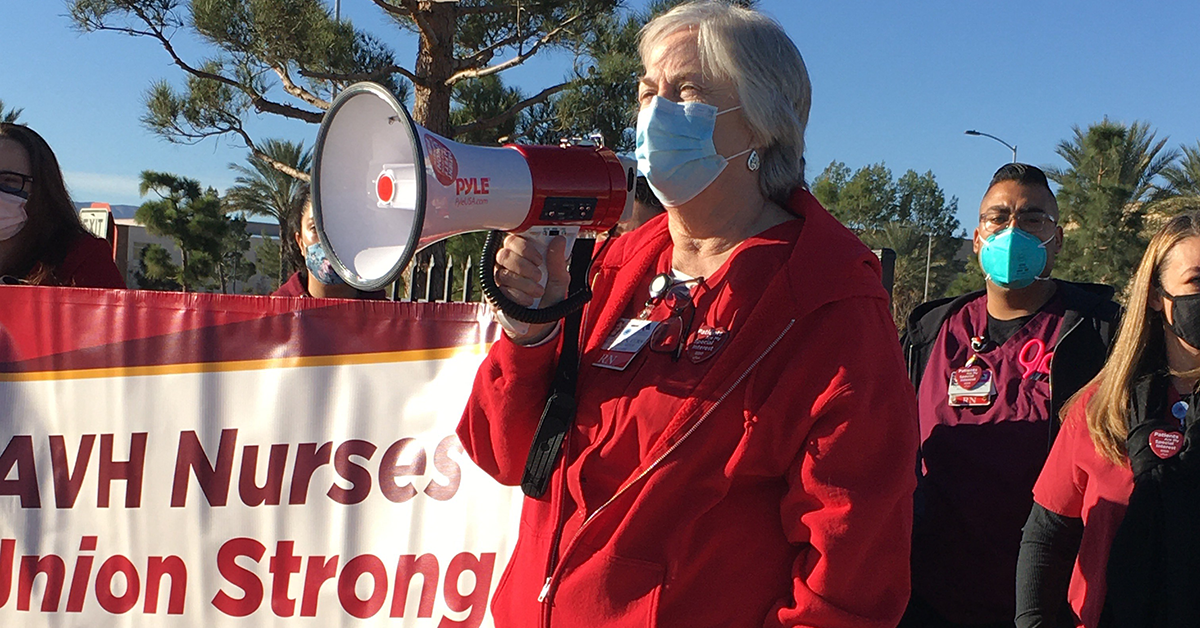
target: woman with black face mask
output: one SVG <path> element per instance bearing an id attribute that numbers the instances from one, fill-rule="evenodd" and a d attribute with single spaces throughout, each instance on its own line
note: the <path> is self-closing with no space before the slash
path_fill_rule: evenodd
<path id="1" fill-rule="evenodd" d="M 1068 625 L 1131 628 L 1200 626 L 1200 429 L 1197 418 L 1200 374 L 1200 211 L 1171 218 L 1153 238 L 1127 290 L 1127 309 L 1111 354 L 1102 371 L 1067 405 L 1063 427 L 1034 489 L 1035 504 L 1025 528 L 1018 568 L 1016 625 L 1023 627 Z"/>

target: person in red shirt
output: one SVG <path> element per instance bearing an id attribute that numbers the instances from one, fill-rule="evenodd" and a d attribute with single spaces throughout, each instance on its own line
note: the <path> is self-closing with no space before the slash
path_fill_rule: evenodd
<path id="1" fill-rule="evenodd" d="M 0 122 L 0 276 L 6 283 L 103 288 L 126 288 L 124 280 L 113 260 L 112 250 L 108 243 L 90 234 L 83 226 L 68 193 L 55 155 L 43 138 L 27 126 Z"/>
<path id="2" fill-rule="evenodd" d="M 544 491 L 528 491 L 515 550 L 493 597 L 492 610 L 498 628 L 606 626 L 894 628 L 908 599 L 908 566 L 917 428 L 914 392 L 906 377 L 877 257 L 817 203 L 804 184 L 803 139 L 810 101 L 808 76 L 799 52 L 778 24 L 759 13 L 722 2 L 687 3 L 653 20 L 644 29 L 640 45 L 645 71 L 639 87 L 638 166 L 667 211 L 609 243 L 592 266 L 593 299 L 583 315 L 574 416 Z M 480 368 L 458 431 L 464 449 L 479 466 L 503 484 L 519 485 L 557 367 L 563 326 L 548 324 L 504 332 Z M 569 279 L 561 237 L 543 253 L 520 236 L 509 236 L 496 258 L 495 281 L 517 303 L 562 301 Z"/>
<path id="3" fill-rule="evenodd" d="M 288 223 L 292 231 L 291 235 L 304 262 L 304 267 L 297 271 L 270 296 L 280 297 L 305 297 L 328 298 L 385 300 L 387 295 L 382 291 L 363 292 L 347 284 L 338 276 L 325 256 L 325 251 L 320 242 L 313 216 L 311 200 L 307 198 L 302 212 Z"/>
<path id="4" fill-rule="evenodd" d="M 1016 624 L 1022 628 L 1062 626 L 1140 628 L 1200 625 L 1200 468 L 1197 383 L 1200 379 L 1200 213 L 1192 212 L 1173 217 L 1153 237 L 1128 288 L 1128 301 L 1112 352 L 1100 373 L 1068 404 L 1063 426 L 1033 491 L 1035 504 L 1024 529 L 1018 566 Z"/>

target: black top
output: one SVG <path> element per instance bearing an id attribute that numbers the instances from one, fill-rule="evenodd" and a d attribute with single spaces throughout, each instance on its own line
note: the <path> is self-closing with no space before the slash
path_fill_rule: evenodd
<path id="1" fill-rule="evenodd" d="M 1082 518 L 1067 517 L 1048 510 L 1035 502 L 1023 532 L 1016 576 L 1017 613 L 1015 623 L 1017 628 L 1045 628 L 1074 627 L 1076 617 L 1067 600 L 1069 585 L 1076 558 L 1081 544 L 1084 526 Z"/>
<path id="2" fill-rule="evenodd" d="M 1001 345 L 1014 335 L 1037 314 L 1033 314 L 1008 320 L 1002 320 L 995 318 L 989 313 L 987 316 L 987 336 L 988 340 L 996 345 Z"/>

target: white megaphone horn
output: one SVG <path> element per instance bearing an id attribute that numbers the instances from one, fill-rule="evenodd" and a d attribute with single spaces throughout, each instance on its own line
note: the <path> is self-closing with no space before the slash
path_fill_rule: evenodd
<path id="1" fill-rule="evenodd" d="M 631 212 L 636 171 L 635 162 L 602 147 L 511 145 L 500 147 L 479 147 L 454 142 L 417 125 L 390 92 L 375 83 L 356 83 L 337 95 L 323 119 L 317 136 L 312 177 L 313 216 L 320 239 L 336 272 L 352 287 L 373 291 L 393 281 L 420 248 L 452 235 L 483 230 L 518 232 L 549 229 L 584 235 L 606 232 Z M 490 271 L 491 260 L 480 260 Z"/>

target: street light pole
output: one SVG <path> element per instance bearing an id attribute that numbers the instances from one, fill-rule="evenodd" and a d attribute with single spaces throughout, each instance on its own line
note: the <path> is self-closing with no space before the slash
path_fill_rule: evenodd
<path id="1" fill-rule="evenodd" d="M 990 134 L 977 131 L 978 130 L 967 130 L 964 134 L 975 136 L 982 136 L 990 138 L 1004 145 L 1012 151 L 1012 162 L 1017 163 L 1017 147 L 1006 142 L 1000 138 Z"/>
<path id="2" fill-rule="evenodd" d="M 932 234 L 931 231 L 928 235 L 927 256 L 927 260 L 925 276 L 924 291 L 923 302 L 928 302 L 929 296 L 929 284 L 931 260 L 932 240 Z"/>
<path id="3" fill-rule="evenodd" d="M 341 0 L 334 0 L 334 21 L 340 23 L 340 10 Z M 331 79 L 330 84 L 331 99 L 338 94 L 337 82 Z"/>

